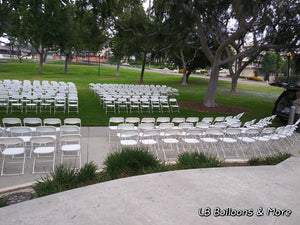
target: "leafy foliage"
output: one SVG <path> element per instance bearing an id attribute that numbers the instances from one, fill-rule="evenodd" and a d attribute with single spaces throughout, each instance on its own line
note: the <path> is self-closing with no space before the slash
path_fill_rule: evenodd
<path id="1" fill-rule="evenodd" d="M 147 173 L 148 170 L 152 170 L 159 165 L 159 161 L 150 153 L 144 149 L 137 148 L 133 149 L 128 148 L 123 150 L 120 152 L 116 152 L 110 155 L 105 159 L 104 164 L 104 170 L 106 175 L 109 179 L 113 179 L 130 176 Z"/>
<path id="2" fill-rule="evenodd" d="M 180 154 L 178 157 L 177 167 L 181 169 L 185 169 L 204 168 L 215 167 L 224 166 L 224 164 L 223 162 L 218 160 L 214 157 L 210 157 L 205 155 L 204 153 L 200 153 L 200 154 L 196 152 L 190 153 L 187 152 Z"/>
<path id="3" fill-rule="evenodd" d="M 290 153 L 279 153 L 279 154 L 271 156 L 270 156 L 263 158 L 251 158 L 249 161 L 249 165 L 253 166 L 264 165 L 275 165 L 283 161 L 292 156 Z"/>
<path id="4" fill-rule="evenodd" d="M 63 165 L 57 166 L 54 171 L 49 174 L 51 175 L 45 177 L 34 186 L 34 189 L 38 198 L 43 196 L 52 194 L 79 187 L 98 182 L 98 177 L 96 173 L 97 166 L 93 162 L 89 162 L 91 163 L 86 164 L 79 170 L 72 168 L 67 167 Z"/>

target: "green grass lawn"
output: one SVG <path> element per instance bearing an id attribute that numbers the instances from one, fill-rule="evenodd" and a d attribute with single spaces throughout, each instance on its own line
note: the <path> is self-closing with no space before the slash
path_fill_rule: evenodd
<path id="1" fill-rule="evenodd" d="M 64 69 L 64 65 L 58 64 L 45 64 L 43 67 L 43 74 L 38 74 L 38 64 L 22 63 L 0 63 L 0 80 L 6 79 L 31 80 L 41 80 L 74 82 L 78 90 L 79 98 L 79 115 L 75 114 L 65 115 L 59 114 L 51 115 L 46 113 L 38 114 L 30 113 L 26 114 L 14 113 L 10 114 L 1 113 L 1 119 L 5 117 L 17 117 L 21 118 L 28 117 L 38 117 L 42 118 L 53 117 L 57 117 L 63 119 L 69 117 L 80 117 L 82 121 L 82 126 L 99 126 L 108 124 L 109 117 L 118 115 L 116 114 L 105 114 L 95 96 L 89 92 L 89 83 L 118 83 L 137 84 L 140 76 L 140 70 L 136 70 L 121 68 L 119 77 L 115 77 L 116 67 L 101 66 L 100 73 L 98 77 L 98 66 L 94 65 L 69 65 L 69 74 L 63 74 Z M 224 90 L 230 90 L 231 82 L 219 80 L 218 87 L 215 99 L 216 103 L 233 105 L 250 109 L 251 112 L 242 117 L 243 121 L 249 120 L 254 118 L 259 119 L 270 115 L 275 101 L 282 91 L 282 89 L 266 85 L 242 83 L 238 83 L 238 91 L 247 92 L 247 95 L 241 95 L 227 94 L 218 92 Z M 190 78 L 189 86 L 180 86 L 181 76 L 168 75 L 151 72 L 146 71 L 144 75 L 144 83 L 165 85 L 177 88 L 180 93 L 180 101 L 203 101 L 209 79 L 194 77 Z M 221 114 L 203 113 L 190 110 L 181 109 L 180 113 L 166 114 L 165 116 L 175 117 L 182 116 L 180 117 L 196 116 L 200 118 L 207 116 L 216 116 Z M 133 116 L 146 117 L 155 117 L 162 116 L 162 114 L 119 114 L 125 117 Z"/>

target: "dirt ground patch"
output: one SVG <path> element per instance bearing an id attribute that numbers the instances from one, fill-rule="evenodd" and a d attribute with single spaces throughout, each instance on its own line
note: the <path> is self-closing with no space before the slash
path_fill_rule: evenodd
<path id="1" fill-rule="evenodd" d="M 179 102 L 179 107 L 181 108 L 193 110 L 201 112 L 221 113 L 225 113 L 236 114 L 243 112 L 248 113 L 252 112 L 249 109 L 235 106 L 222 104 L 217 104 L 217 106 L 215 107 L 208 107 L 204 106 L 202 102 L 182 101 L 184 102 Z"/>

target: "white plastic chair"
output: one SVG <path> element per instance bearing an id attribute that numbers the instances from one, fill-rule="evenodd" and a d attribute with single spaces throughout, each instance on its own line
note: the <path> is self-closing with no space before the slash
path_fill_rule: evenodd
<path id="1" fill-rule="evenodd" d="M 55 164 L 56 141 L 54 138 L 50 137 L 36 136 L 37 137 L 32 137 L 30 141 L 31 143 L 31 155 L 33 152 L 34 156 L 32 174 L 39 173 L 44 173 L 48 172 L 45 169 L 45 165 L 43 165 L 43 171 L 36 172 L 35 170 L 37 162 L 41 163 L 48 162 L 52 162 L 52 171 L 54 170 Z"/>
<path id="2" fill-rule="evenodd" d="M 24 174 L 25 162 L 26 154 L 23 140 L 21 138 L 13 137 L 8 137 L 4 138 L 0 138 L 0 145 L 4 146 L 4 148 L 2 151 L 3 158 L 2 163 L 1 172 L 1 176 L 8 175 L 20 175 Z M 22 164 L 22 168 L 20 173 L 9 173 L 11 174 L 4 173 L 5 163 L 10 164 L 20 163 Z M 11 161 L 10 162 L 6 162 L 6 157 L 11 157 Z M 20 159 L 20 158 L 23 160 L 20 162 L 16 160 Z M 22 155 L 22 157 L 20 157 L 18 156 Z"/>
<path id="3" fill-rule="evenodd" d="M 72 134 L 74 135 L 64 135 L 60 137 L 60 141 L 61 157 L 61 164 L 63 164 L 64 160 L 74 158 L 79 160 L 79 168 L 81 168 L 81 136 L 76 134 Z M 76 159 L 74 163 L 74 168 L 76 168 Z"/>
<path id="4" fill-rule="evenodd" d="M 110 117 L 109 120 L 109 126 L 108 124 L 109 132 L 108 137 L 109 141 L 110 144 L 111 140 L 111 136 L 112 132 L 118 131 L 117 130 L 119 124 L 123 124 L 125 120 L 124 121 L 124 117 Z"/>
<path id="5" fill-rule="evenodd" d="M 243 147 L 242 149 L 245 149 L 246 146 L 248 146 L 244 152 L 247 152 L 247 154 L 250 148 L 253 152 L 255 157 L 257 157 L 256 151 L 260 151 L 257 145 L 257 136 L 259 135 L 260 131 L 258 128 L 250 128 L 246 130 L 244 131 L 246 132 L 242 132 L 242 134 L 239 139 L 240 139 Z"/>

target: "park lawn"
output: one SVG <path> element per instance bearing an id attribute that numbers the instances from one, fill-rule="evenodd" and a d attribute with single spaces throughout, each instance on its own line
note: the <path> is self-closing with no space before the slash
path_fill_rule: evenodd
<path id="1" fill-rule="evenodd" d="M 38 74 L 38 64 L 22 63 L 0 63 L 0 80 L 8 79 L 29 80 L 42 80 L 71 82 L 75 83 L 78 90 L 79 100 L 79 115 L 73 113 L 69 115 L 57 114 L 54 115 L 46 113 L 38 114 L 30 113 L 26 114 L 14 113 L 10 114 L 1 113 L 0 118 L 9 117 L 17 117 L 21 118 L 28 117 L 38 117 L 42 118 L 53 117 L 57 117 L 63 119 L 69 117 L 77 117 L 81 118 L 83 126 L 103 126 L 108 124 L 109 117 L 114 116 L 122 116 L 127 117 L 131 116 L 146 117 L 155 117 L 162 116 L 162 114 L 105 114 L 96 97 L 89 92 L 89 83 L 117 83 L 138 84 L 140 76 L 140 70 L 120 68 L 120 77 L 115 77 L 116 67 L 104 66 L 100 66 L 100 76 L 98 76 L 98 65 L 69 65 L 68 74 L 63 74 L 64 69 L 64 65 L 60 64 L 43 64 L 43 74 Z M 258 84 L 238 83 L 238 92 L 245 92 L 248 94 L 232 94 L 219 91 L 229 91 L 231 82 L 219 80 L 217 92 L 215 98 L 216 103 L 222 104 L 233 105 L 250 109 L 251 112 L 242 117 L 243 121 L 254 119 L 259 119 L 270 115 L 276 99 L 282 91 L 282 89 L 265 85 Z M 203 101 L 209 79 L 197 77 L 190 77 L 189 86 L 180 86 L 181 76 L 172 75 L 168 75 L 146 71 L 144 75 L 144 84 L 166 85 L 177 88 L 180 93 L 180 101 Z M 164 116 L 177 117 L 181 117 L 196 116 L 200 118 L 207 116 L 212 116 L 229 115 L 231 114 L 204 113 L 191 110 L 181 109 L 180 113 L 168 114 L 164 114 Z"/>

